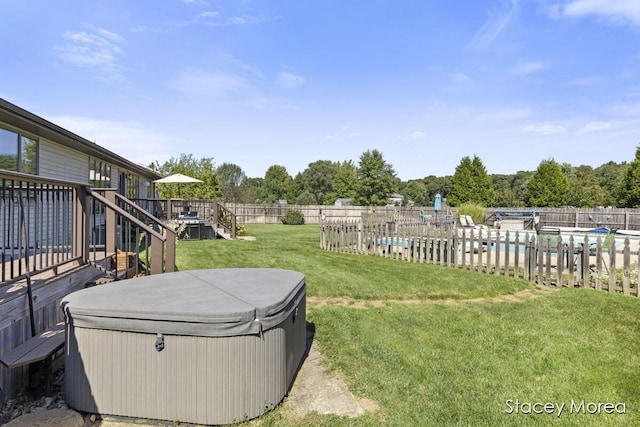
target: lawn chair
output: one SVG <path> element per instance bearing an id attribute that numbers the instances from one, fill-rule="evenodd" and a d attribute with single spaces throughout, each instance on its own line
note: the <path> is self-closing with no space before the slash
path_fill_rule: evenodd
<path id="1" fill-rule="evenodd" d="M 609 268 L 603 257 L 603 253 L 609 253 L 610 250 L 615 240 L 615 236 L 617 232 L 617 229 L 610 229 L 604 239 L 601 249 L 599 253 L 599 258 L 608 275 L 609 273 Z M 595 246 L 593 250 L 597 252 Z M 595 268 L 595 266 L 592 267 Z"/>
<path id="2" fill-rule="evenodd" d="M 468 226 L 468 227 L 478 230 L 482 229 L 483 230 L 487 230 L 488 228 L 486 225 L 482 224 L 476 224 L 471 216 L 467 215 L 466 216 L 466 222 Z"/>

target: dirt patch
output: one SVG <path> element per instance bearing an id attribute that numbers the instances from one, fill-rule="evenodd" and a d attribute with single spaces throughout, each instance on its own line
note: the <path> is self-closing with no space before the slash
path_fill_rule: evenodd
<path id="1" fill-rule="evenodd" d="M 360 300 L 347 297 L 307 297 L 307 302 L 310 307 L 315 308 L 320 308 L 332 306 L 349 307 L 356 309 L 379 308 L 392 304 L 416 305 L 417 304 L 443 304 L 460 305 L 469 303 L 488 302 L 498 303 L 505 302 L 517 302 L 540 297 L 557 291 L 557 288 L 547 287 L 542 286 L 520 291 L 513 294 L 503 295 L 492 297 L 485 297 L 469 299 L 456 299 L 452 298 L 442 299 L 426 299 L 422 300 L 410 299 L 368 300 Z"/>
<path id="2" fill-rule="evenodd" d="M 283 405 L 283 410 L 294 413 L 297 417 L 303 417 L 309 413 L 314 412 L 325 415 L 329 414 L 353 418 L 360 416 L 369 411 L 376 411 L 379 407 L 377 403 L 369 399 L 358 399 L 349 391 L 345 383 L 337 374 L 329 372 L 322 362 L 322 354 L 316 345 L 312 343 L 309 353 L 300 370 L 289 395 Z"/>

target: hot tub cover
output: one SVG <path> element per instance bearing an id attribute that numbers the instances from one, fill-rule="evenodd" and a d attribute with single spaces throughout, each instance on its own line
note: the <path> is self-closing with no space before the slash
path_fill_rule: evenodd
<path id="1" fill-rule="evenodd" d="M 61 305 L 70 324 L 79 327 L 135 332 L 213 337 L 258 334 L 280 324 L 292 311 L 296 310 L 306 291 L 305 278 L 302 273 L 291 270 L 239 268 L 183 271 L 123 280 L 74 292 L 63 298 Z"/>

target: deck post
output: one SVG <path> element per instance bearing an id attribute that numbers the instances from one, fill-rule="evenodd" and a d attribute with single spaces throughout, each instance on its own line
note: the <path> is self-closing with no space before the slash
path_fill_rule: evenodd
<path id="1" fill-rule="evenodd" d="M 87 206 L 87 191 L 85 186 L 77 186 L 75 193 L 75 224 L 73 232 L 75 236 L 76 256 L 81 257 L 81 261 L 85 263 L 89 260 L 89 218 Z"/>
<path id="2" fill-rule="evenodd" d="M 105 250 L 107 254 L 111 254 L 116 252 L 116 246 L 117 248 L 116 239 L 116 214 L 113 209 L 105 208 Z M 113 204 L 117 203 L 116 202 L 116 189 L 107 189 L 104 193 L 107 200 Z"/>

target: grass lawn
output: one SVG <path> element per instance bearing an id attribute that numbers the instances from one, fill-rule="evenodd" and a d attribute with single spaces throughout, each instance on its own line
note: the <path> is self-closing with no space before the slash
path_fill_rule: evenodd
<path id="1" fill-rule="evenodd" d="M 366 309 L 332 305 L 316 308 L 309 303 L 307 320 L 315 325 L 315 338 L 329 366 L 340 374 L 355 395 L 375 400 L 381 410 L 356 419 L 312 415 L 300 420 L 278 409 L 249 424 L 254 425 L 316 426 L 431 425 L 489 426 L 534 425 L 640 425 L 640 301 L 632 297 L 585 289 L 563 289 L 534 298 L 498 302 L 494 297 L 532 288 L 527 282 L 454 269 L 365 256 L 325 252 L 318 248 L 319 226 L 247 226 L 248 233 L 257 237 L 257 241 L 219 241 L 178 242 L 177 263 L 181 270 L 230 267 L 273 267 L 299 270 L 307 276 L 308 295 L 319 298 L 340 297 L 368 300 L 393 300 L 384 306 L 372 305 Z M 624 403 L 625 414 L 605 414 L 606 407 L 600 405 L 600 413 L 591 414 L 598 403 Z M 543 410 L 545 403 L 565 406 L 559 417 L 557 408 L 550 414 L 529 413 L 533 410 Z M 421 300 L 407 305 L 400 300 Z M 531 409 L 526 403 L 540 403 Z"/>

